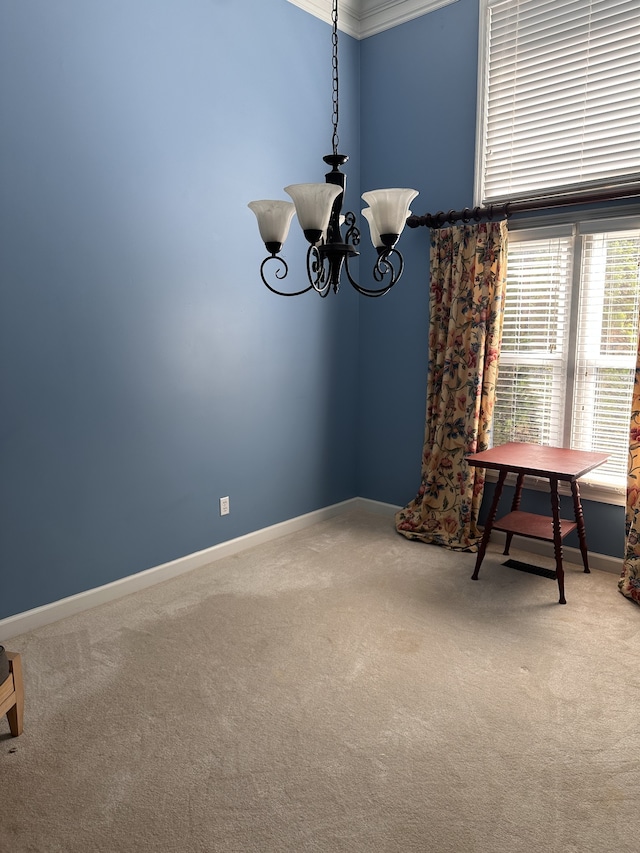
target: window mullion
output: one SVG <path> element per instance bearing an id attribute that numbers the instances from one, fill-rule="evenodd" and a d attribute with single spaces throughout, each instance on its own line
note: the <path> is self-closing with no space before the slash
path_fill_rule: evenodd
<path id="1" fill-rule="evenodd" d="M 569 315 L 569 324 L 567 340 L 567 362 L 565 408 L 565 414 L 563 426 L 563 447 L 571 448 L 571 439 L 573 424 L 573 405 L 575 386 L 578 337 L 580 286 L 580 282 L 584 241 L 582 235 L 577 234 L 577 228 L 574 227 L 572 246 L 571 291 Z"/>

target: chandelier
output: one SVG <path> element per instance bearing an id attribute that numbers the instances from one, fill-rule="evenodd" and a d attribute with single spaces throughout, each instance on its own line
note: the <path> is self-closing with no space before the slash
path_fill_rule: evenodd
<path id="1" fill-rule="evenodd" d="M 340 169 L 349 159 L 347 155 L 338 153 L 339 89 L 338 60 L 338 0 L 332 0 L 332 153 L 322 159 L 332 170 L 325 175 L 325 183 L 294 184 L 283 188 L 293 201 L 273 200 L 251 201 L 248 206 L 256 215 L 261 237 L 269 254 L 262 262 L 260 272 L 263 283 L 274 293 L 284 296 L 296 296 L 313 290 L 325 298 L 330 291 L 338 292 L 343 271 L 351 285 L 362 295 L 374 297 L 385 295 L 403 274 L 404 261 L 399 251 L 395 248 L 410 212 L 408 207 L 419 191 L 406 188 L 379 189 L 363 193 L 362 198 L 368 206 L 361 211 L 369 226 L 371 241 L 378 255 L 373 268 L 373 279 L 379 286 L 371 289 L 363 287 L 353 279 L 349 266 L 350 259 L 359 256 L 360 231 L 356 224 L 356 216 L 351 212 L 341 214 L 347 177 Z M 287 264 L 280 254 L 295 214 L 309 245 L 306 258 L 308 286 L 294 292 L 283 292 L 274 285 L 286 278 L 289 270 Z M 272 282 L 266 277 L 270 271 Z"/>

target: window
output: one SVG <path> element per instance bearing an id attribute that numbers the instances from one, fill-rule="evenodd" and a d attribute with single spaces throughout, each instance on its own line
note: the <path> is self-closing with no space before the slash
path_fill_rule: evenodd
<path id="1" fill-rule="evenodd" d="M 563 446 L 563 428 L 566 391 L 568 322 L 570 311 L 572 252 L 571 230 L 554 236 L 540 231 L 509 234 L 508 277 L 493 436 L 494 445 L 508 441 L 521 441 L 558 446 Z"/>
<path id="2" fill-rule="evenodd" d="M 640 3 L 636 0 L 481 0 L 481 26 L 476 178 L 475 196 L 477 204 L 562 194 L 581 189 L 619 186 L 640 181 Z"/>
<path id="3" fill-rule="evenodd" d="M 584 478 L 601 489 L 603 499 L 625 491 L 629 422 L 638 341 L 640 308 L 640 221 L 590 222 L 510 233 L 504 324 L 493 432 L 493 444 L 509 441 L 523 441 L 610 453 L 609 461 Z"/>
<path id="4" fill-rule="evenodd" d="M 630 405 L 636 361 L 640 307 L 640 219 L 596 220 L 613 214 L 593 211 L 574 222 L 567 215 L 532 219 L 529 231 L 510 228 L 507 289 L 502 347 L 493 430 L 493 443 L 514 440 L 608 452 L 611 459 L 584 478 L 595 490 L 587 496 L 621 503 L 625 489 Z M 612 198 L 620 187 L 640 186 L 640 5 L 636 0 L 480 0 L 479 96 L 476 155 L 475 203 L 481 205 L 511 200 L 546 199 L 550 202 L 583 190 L 611 190 Z"/>

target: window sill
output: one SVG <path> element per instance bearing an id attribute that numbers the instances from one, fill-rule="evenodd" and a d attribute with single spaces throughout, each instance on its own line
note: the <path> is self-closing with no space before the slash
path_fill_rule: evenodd
<path id="1" fill-rule="evenodd" d="M 581 500 L 587 500 L 622 506 L 626 506 L 626 491 L 618 487 L 609 486 L 589 481 L 587 477 L 578 481 Z M 526 475 L 524 481 L 524 488 L 549 493 L 549 481 L 545 478 Z M 570 484 L 560 480 L 558 491 L 560 495 L 571 496 Z M 486 470 L 486 481 L 494 483 L 498 481 L 498 472 L 494 470 Z M 515 486 L 517 478 L 515 474 L 509 473 L 504 483 L 509 486 Z"/>

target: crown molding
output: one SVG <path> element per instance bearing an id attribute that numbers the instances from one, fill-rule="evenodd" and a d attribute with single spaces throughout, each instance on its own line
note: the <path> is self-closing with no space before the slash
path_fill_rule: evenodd
<path id="1" fill-rule="evenodd" d="M 453 3 L 458 0 L 370 0 L 364 1 L 360 16 L 360 32 L 358 38 L 363 39 L 399 25 Z"/>
<path id="2" fill-rule="evenodd" d="M 458 0 L 342 0 L 339 10 L 339 29 L 358 39 L 363 39 L 406 22 L 457 1 Z M 331 21 L 331 0 L 288 0 L 288 1 L 330 24 Z"/>
<path id="3" fill-rule="evenodd" d="M 339 30 L 357 39 L 361 39 L 360 32 L 360 19 L 361 15 L 360 8 L 361 4 L 360 0 L 343 0 L 339 8 L 339 19 L 338 26 Z M 331 24 L 331 0 L 287 0 L 293 4 L 326 22 Z"/>

